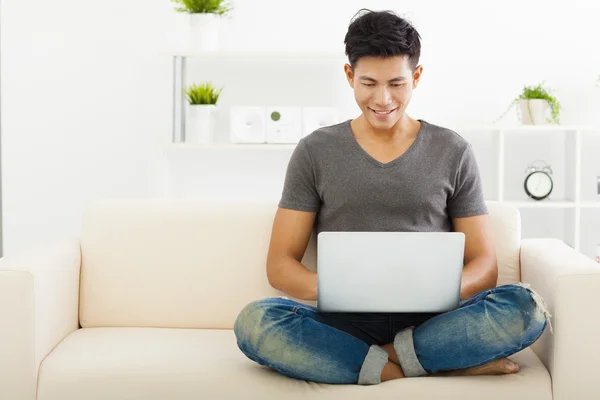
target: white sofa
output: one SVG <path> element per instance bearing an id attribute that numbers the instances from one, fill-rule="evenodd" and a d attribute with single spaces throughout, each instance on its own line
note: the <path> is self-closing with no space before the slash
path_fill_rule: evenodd
<path id="1" fill-rule="evenodd" d="M 150 200 L 106 200 L 87 207 L 80 238 L 66 239 L 0 260 L 0 400 L 38 400 L 295 399 L 427 399 L 454 398 L 464 400 L 548 399 L 565 400 L 600 399 L 600 381 L 596 375 L 600 367 L 600 270 L 597 264 L 559 241 L 550 239 L 521 240 L 519 210 L 506 205 L 489 202 L 500 269 L 499 284 L 521 281 L 528 283 L 545 298 L 552 316 L 553 334 L 547 330 L 536 344 L 513 357 L 522 367 L 517 375 L 469 377 L 431 377 L 396 380 L 372 386 L 315 384 L 284 377 L 247 359 L 238 349 L 231 326 L 242 307 L 256 298 L 283 295 L 269 287 L 265 273 L 265 261 L 276 204 L 250 203 L 206 203 L 195 201 Z M 303 262 L 311 268 L 315 266 L 314 235 Z"/>

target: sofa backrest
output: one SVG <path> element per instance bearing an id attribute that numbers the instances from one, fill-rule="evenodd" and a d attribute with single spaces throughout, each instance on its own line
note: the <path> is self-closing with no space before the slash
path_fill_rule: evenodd
<path id="1" fill-rule="evenodd" d="M 83 327 L 101 327 L 114 326 L 230 329 L 238 313 L 247 303 L 259 298 L 285 295 L 269 287 L 265 267 L 273 220 L 277 207 L 276 203 L 239 203 L 157 199 L 153 200 L 109 200 L 96 203 L 85 209 L 81 236 L 82 256 L 80 307 L 80 322 Z M 489 203 L 500 270 L 499 284 L 519 281 L 520 220 L 518 210 L 503 204 Z M 302 263 L 314 271 L 316 264 L 316 242 L 314 233 Z"/>

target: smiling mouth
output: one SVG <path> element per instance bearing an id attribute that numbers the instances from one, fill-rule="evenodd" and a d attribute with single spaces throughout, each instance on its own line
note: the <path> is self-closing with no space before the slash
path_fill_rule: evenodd
<path id="1" fill-rule="evenodd" d="M 369 108 L 369 109 L 375 113 L 375 114 L 385 116 L 383 115 L 388 115 L 397 110 L 397 108 L 396 108 L 389 110 L 376 110 Z"/>

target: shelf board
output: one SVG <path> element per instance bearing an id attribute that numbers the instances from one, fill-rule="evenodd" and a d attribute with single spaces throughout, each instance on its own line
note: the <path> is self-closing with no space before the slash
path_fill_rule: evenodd
<path id="1" fill-rule="evenodd" d="M 600 208 L 600 201 L 596 202 L 591 201 L 581 202 L 581 208 Z"/>
<path id="2" fill-rule="evenodd" d="M 552 201 L 546 200 L 544 201 L 526 200 L 524 201 L 505 201 L 503 202 L 514 206 L 520 208 L 575 208 L 576 204 L 574 201 Z"/>
<path id="3" fill-rule="evenodd" d="M 526 132 L 537 133 L 560 132 L 566 132 L 583 131 L 596 130 L 598 129 L 591 126 L 581 125 L 552 125 L 512 125 L 508 126 L 492 125 L 469 125 L 461 126 L 459 125 L 455 128 L 448 126 L 452 129 L 459 131 L 502 131 L 506 133 Z"/>
<path id="4" fill-rule="evenodd" d="M 255 51 L 244 50 L 240 51 L 210 51 L 204 52 L 182 51 L 175 51 L 167 53 L 173 56 L 208 59 L 295 59 L 312 59 L 316 60 L 323 59 L 331 60 L 340 59 L 344 60 L 348 57 L 343 53 L 331 51 L 308 51 L 304 52 L 300 51 Z"/>
<path id="5" fill-rule="evenodd" d="M 165 146 L 165 149 L 193 149 L 216 150 L 232 150 L 236 149 L 251 150 L 258 150 L 256 149 L 264 150 L 285 149 L 287 150 L 295 148 L 298 144 L 286 144 L 264 143 L 206 143 L 208 144 L 198 143 L 178 142 L 180 143 L 171 143 Z"/>
<path id="6" fill-rule="evenodd" d="M 594 128 L 590 126 L 566 125 L 525 125 L 521 126 L 501 127 L 498 129 L 508 133 L 517 132 L 538 132 L 542 133 L 553 132 L 569 132 L 580 131 L 593 130 Z"/>

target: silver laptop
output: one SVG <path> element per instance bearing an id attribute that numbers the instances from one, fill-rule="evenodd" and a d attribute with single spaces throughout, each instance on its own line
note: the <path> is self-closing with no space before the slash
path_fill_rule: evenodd
<path id="1" fill-rule="evenodd" d="M 445 312 L 456 308 L 459 304 L 465 240 L 464 233 L 455 232 L 320 232 L 317 237 L 318 310 L 324 312 Z"/>

